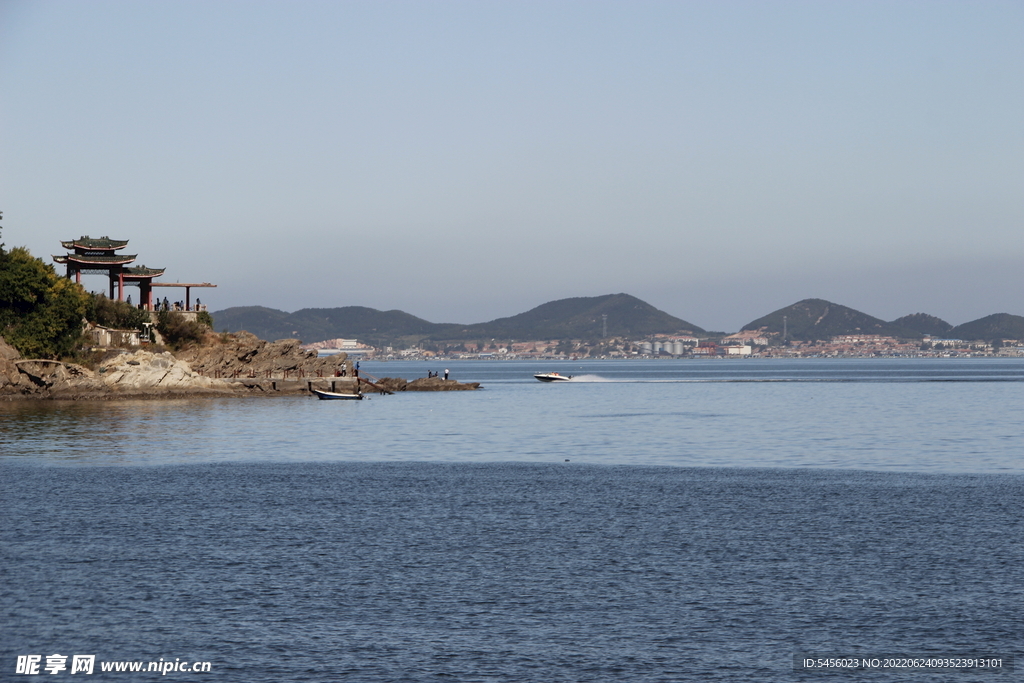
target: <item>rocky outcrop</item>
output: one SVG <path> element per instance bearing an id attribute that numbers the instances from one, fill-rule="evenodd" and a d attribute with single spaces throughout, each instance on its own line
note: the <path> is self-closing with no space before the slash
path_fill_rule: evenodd
<path id="1" fill-rule="evenodd" d="M 0 359 L 0 396 L 8 398 L 94 399 L 99 398 L 209 395 L 235 395 L 244 389 L 240 386 L 197 374 L 186 363 L 175 358 L 169 352 L 155 353 L 140 350 L 133 353 L 118 354 L 100 363 L 95 371 L 73 363 L 40 359 Z"/>
<path id="2" fill-rule="evenodd" d="M 175 354 L 142 350 L 118 353 L 114 351 L 93 370 L 71 363 L 47 360 L 21 359 L 18 352 L 0 339 L 0 398 L 117 398 L 124 397 L 274 395 L 306 393 L 313 388 L 352 393 L 358 390 L 351 363 L 345 354 L 319 357 L 315 350 L 307 351 L 300 348 L 298 340 L 290 339 L 268 342 L 243 332 L 230 335 L 209 335 L 204 345 L 188 348 Z M 409 381 L 399 378 L 386 378 L 373 385 L 363 385 L 360 390 L 367 393 L 379 388 L 392 392 L 407 391 L 453 391 L 479 389 L 479 383 L 465 383 L 433 377 Z"/>
<path id="3" fill-rule="evenodd" d="M 240 390 L 237 385 L 199 374 L 187 363 L 176 358 L 170 352 L 156 353 L 145 351 L 137 351 L 133 353 L 120 355 L 103 362 L 97 370 L 96 376 L 105 387 L 114 392 L 122 394 L 148 394 L 159 393 L 182 394 L 229 394 Z"/>
<path id="4" fill-rule="evenodd" d="M 412 391 L 446 391 L 475 390 L 480 387 L 480 383 L 475 382 L 469 383 L 461 383 L 455 380 L 447 380 L 437 377 L 419 378 L 410 382 L 401 378 L 383 378 L 375 383 L 391 392 Z"/>
<path id="5" fill-rule="evenodd" d="M 101 381 L 96 378 L 93 372 L 79 365 L 56 361 L 32 359 L 15 361 L 21 376 L 21 393 L 46 397 L 66 397 L 70 398 L 105 393 L 106 389 Z"/>
<path id="6" fill-rule="evenodd" d="M 344 353 L 319 358 L 316 350 L 304 350 L 300 348 L 300 341 L 295 339 L 285 339 L 272 342 L 264 341 L 246 331 L 227 335 L 211 335 L 205 344 L 185 349 L 176 354 L 178 358 L 185 361 L 196 371 L 206 376 L 218 378 L 283 378 L 351 376 L 351 364 Z"/>
<path id="7" fill-rule="evenodd" d="M 18 351 L 11 346 L 0 336 L 0 395 L 8 395 L 20 393 L 22 380 L 22 376 L 15 362 L 20 359 L 20 355 Z"/>

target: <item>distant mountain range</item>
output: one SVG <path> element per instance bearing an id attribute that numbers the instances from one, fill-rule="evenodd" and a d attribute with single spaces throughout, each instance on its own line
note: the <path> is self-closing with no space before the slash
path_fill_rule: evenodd
<path id="1" fill-rule="evenodd" d="M 657 309 L 635 297 L 625 294 L 612 294 L 603 296 L 572 298 L 549 302 L 518 315 L 470 325 L 429 322 L 398 310 L 385 311 L 355 306 L 325 309 L 304 309 L 291 313 L 258 306 L 229 308 L 213 313 L 216 330 L 233 331 L 246 330 L 264 339 L 296 337 L 308 342 L 337 338 L 354 338 L 375 346 L 410 344 L 425 341 L 438 343 L 469 341 L 510 340 L 601 339 L 607 329 L 607 336 L 640 338 L 659 333 L 704 334 L 706 330 Z"/>
<path id="2" fill-rule="evenodd" d="M 670 315 L 633 296 L 622 293 L 595 297 L 580 297 L 552 301 L 518 315 L 469 326 L 448 326 L 431 334 L 430 338 L 437 341 L 487 339 L 553 340 L 558 339 L 599 339 L 603 337 L 640 337 L 661 333 L 702 334 L 706 331 L 693 324 Z"/>
<path id="3" fill-rule="evenodd" d="M 768 335 L 785 335 L 788 339 L 808 341 L 823 340 L 842 335 L 873 334 L 910 339 L 916 339 L 928 336 L 969 340 L 1024 339 L 1024 317 L 1004 313 L 992 315 L 955 327 L 940 318 L 922 313 L 909 315 L 887 322 L 851 308 L 820 299 L 805 299 L 755 320 L 743 326 L 743 330 L 758 331 Z"/>
<path id="4" fill-rule="evenodd" d="M 657 334 L 712 336 L 698 326 L 664 312 L 631 295 L 620 293 L 594 297 L 576 297 L 549 302 L 518 315 L 475 324 L 433 323 L 398 310 L 384 311 L 359 306 L 302 309 L 291 313 L 259 306 L 229 308 L 212 313 L 217 330 L 235 331 L 246 330 L 264 339 L 297 338 L 310 342 L 338 338 L 353 338 L 375 346 L 405 346 L 424 342 L 435 343 L 522 340 L 588 339 L 597 340 L 605 336 L 638 339 Z M 1024 339 L 1024 317 L 1002 313 L 989 316 L 955 327 L 936 317 L 921 312 L 887 322 L 851 308 L 820 299 L 805 299 L 748 323 L 741 328 L 781 339 L 784 329 L 788 339 L 812 340 L 852 334 L 875 334 L 913 339 L 926 335 L 969 340 Z"/>

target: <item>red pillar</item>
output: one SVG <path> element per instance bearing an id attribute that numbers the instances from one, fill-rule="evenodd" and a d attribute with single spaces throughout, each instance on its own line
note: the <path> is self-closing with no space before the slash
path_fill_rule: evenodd
<path id="1" fill-rule="evenodd" d="M 186 311 L 190 310 L 190 287 L 186 286 L 186 305 L 185 309 Z"/>
<path id="2" fill-rule="evenodd" d="M 124 285 L 123 272 L 118 272 L 118 301 L 124 301 L 123 289 Z"/>

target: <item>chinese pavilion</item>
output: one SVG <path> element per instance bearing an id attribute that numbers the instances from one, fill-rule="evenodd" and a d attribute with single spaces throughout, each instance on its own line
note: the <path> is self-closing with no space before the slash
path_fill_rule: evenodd
<path id="1" fill-rule="evenodd" d="M 115 284 L 118 300 L 124 300 L 124 286 L 131 283 L 140 287 L 140 302 L 145 310 L 153 310 L 152 292 L 153 278 L 163 275 L 165 268 L 148 268 L 144 266 L 128 266 L 135 261 L 137 255 L 116 254 L 127 246 L 128 240 L 112 240 L 106 236 L 96 239 L 84 236 L 79 239 L 61 242 L 62 246 L 72 252 L 65 255 L 53 256 L 54 261 L 66 265 L 68 279 L 74 277 L 75 281 L 81 283 L 81 273 L 106 273 L 109 280 L 109 298 L 114 299 Z"/>

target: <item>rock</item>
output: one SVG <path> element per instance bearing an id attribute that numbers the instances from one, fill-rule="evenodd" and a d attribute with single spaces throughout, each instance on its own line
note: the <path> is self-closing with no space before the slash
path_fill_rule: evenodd
<path id="1" fill-rule="evenodd" d="M 0 359 L 13 360 L 19 360 L 21 357 L 19 352 L 12 346 L 8 344 L 2 336 L 0 336 Z"/>
<path id="2" fill-rule="evenodd" d="M 21 389 L 22 377 L 14 361 L 20 360 L 20 353 L 6 342 L 1 336 L 0 339 L 0 395 L 13 394 L 21 393 Z"/>
<path id="3" fill-rule="evenodd" d="M 315 350 L 301 350 L 299 340 L 289 339 L 267 342 L 245 332 L 228 335 L 207 335 L 206 343 L 185 349 L 176 354 L 138 350 L 132 353 L 119 353 L 102 361 L 94 372 L 81 366 L 57 361 L 20 359 L 17 351 L 0 340 L 0 397 L 79 398 L 147 397 L 194 395 L 275 395 L 305 393 L 311 388 L 333 389 L 342 393 L 356 391 L 356 380 L 346 353 L 320 357 Z M 384 378 L 375 384 L 388 392 L 478 390 L 480 383 L 465 383 L 437 378 L 422 378 L 409 382 L 400 378 Z M 374 389 L 363 384 L 363 393 L 371 393 Z"/>
<path id="4" fill-rule="evenodd" d="M 102 362 L 95 372 L 73 363 L 39 359 L 3 360 L 15 368 L 14 381 L 4 381 L 0 386 L 0 394 L 11 398 L 15 397 L 73 399 L 105 398 L 128 396 L 141 397 L 168 395 L 234 395 L 242 389 L 230 383 L 198 375 L 185 363 L 176 359 L 169 353 L 154 353 L 147 351 L 120 354 Z M 5 369 L 4 380 L 10 380 L 9 369 Z"/>
<path id="5" fill-rule="evenodd" d="M 188 363 L 176 358 L 169 352 L 157 353 L 146 351 L 138 351 L 128 354 L 123 354 L 103 362 L 98 370 L 100 381 L 109 389 L 118 393 L 145 394 L 156 392 L 181 394 L 232 393 L 238 390 L 237 385 L 201 375 L 193 370 Z"/>
<path id="6" fill-rule="evenodd" d="M 451 379 L 447 380 L 437 377 L 430 378 L 419 378 L 410 382 L 400 378 L 383 378 L 377 382 L 378 386 L 382 386 L 386 389 L 393 392 L 408 391 L 446 391 L 475 390 L 480 387 L 480 383 L 461 383 Z"/>
<path id="7" fill-rule="evenodd" d="M 0 394 L 43 398 L 58 397 L 76 397 L 106 392 L 101 382 L 97 380 L 93 372 L 76 364 L 40 359 L 24 359 L 10 362 L 16 370 L 17 375 L 11 379 L 9 372 L 4 375 L 9 381 L 0 386 Z"/>
<path id="8" fill-rule="evenodd" d="M 23 359 L 18 351 L 8 344 L 0 336 L 0 396 L 8 399 L 20 397 L 27 398 L 48 398 L 58 396 L 66 396 L 77 397 L 84 394 L 104 393 L 105 389 L 94 373 L 86 368 L 76 364 L 44 359 Z"/>
<path id="9" fill-rule="evenodd" d="M 284 339 L 273 342 L 267 342 L 247 332 L 240 332 L 229 335 L 210 335 L 205 345 L 189 347 L 177 353 L 178 358 L 189 363 L 194 370 L 206 376 L 228 378 L 284 378 L 286 373 L 293 378 L 303 377 L 312 378 L 320 377 L 351 376 L 352 368 L 346 354 L 318 357 L 317 351 L 307 351 L 300 348 L 300 341 L 295 339 Z"/>
<path id="10" fill-rule="evenodd" d="M 398 392 L 405 391 L 408 384 L 407 379 L 386 377 L 376 381 L 376 384 L 388 391 L 393 392 Z"/>
<path id="11" fill-rule="evenodd" d="M 446 391 L 475 390 L 479 388 L 480 383 L 461 383 L 455 380 L 450 379 L 446 380 L 438 377 L 430 378 L 419 378 L 409 383 L 406 388 L 407 391 Z"/>

